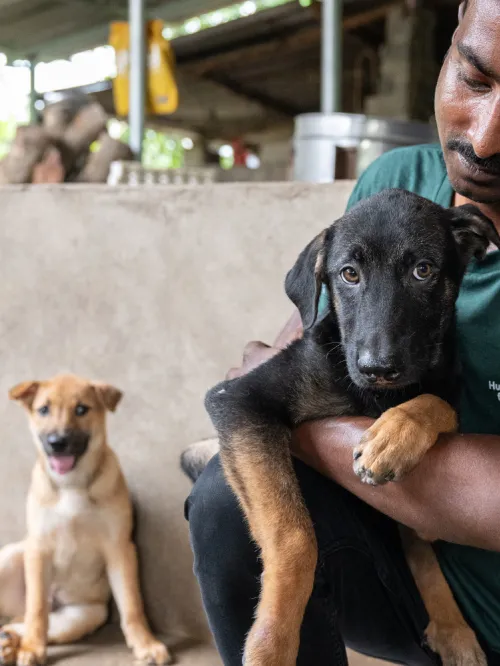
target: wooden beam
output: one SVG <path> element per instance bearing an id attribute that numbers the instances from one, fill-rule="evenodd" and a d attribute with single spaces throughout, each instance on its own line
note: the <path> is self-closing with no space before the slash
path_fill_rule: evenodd
<path id="1" fill-rule="evenodd" d="M 225 141 L 230 141 L 247 134 L 256 134 L 280 127 L 292 128 L 293 124 L 291 120 L 284 121 L 273 114 L 258 116 L 242 119 L 235 119 L 229 118 L 225 119 L 211 118 L 195 123 L 180 116 L 176 118 L 172 117 L 165 117 L 164 121 L 157 117 L 151 119 L 147 124 L 148 127 L 159 131 L 167 132 L 173 129 L 183 129 L 192 131 L 207 139 L 219 139 Z"/>
<path id="2" fill-rule="evenodd" d="M 229 67 L 233 64 L 253 62 L 262 59 L 266 59 L 280 55 L 285 49 L 295 49 L 297 45 L 302 46 L 309 43 L 319 43 L 320 34 L 319 27 L 315 26 L 297 31 L 290 35 L 273 40 L 269 40 L 250 46 L 242 48 L 236 48 L 230 51 L 212 56 L 207 58 L 203 57 L 197 62 L 193 62 L 192 64 L 180 65 L 180 69 L 187 71 L 196 76 L 204 76 L 209 73 L 212 72 L 220 66 Z"/>
<path id="3" fill-rule="evenodd" d="M 321 38 L 319 25 L 296 30 L 291 34 L 272 40 L 264 39 L 250 46 L 230 50 L 207 57 L 202 56 L 199 61 L 184 64 L 180 63 L 180 68 L 196 76 L 204 76 L 221 66 L 228 67 L 236 63 L 247 63 L 264 58 L 266 59 L 278 56 L 286 50 L 297 50 L 313 44 L 319 44 Z M 343 26 L 345 31 L 351 31 L 359 28 L 384 18 L 394 6 L 403 5 L 402 0 L 394 0 L 374 9 L 366 10 L 355 15 L 343 18 Z"/>
<path id="4" fill-rule="evenodd" d="M 292 118 L 296 116 L 299 111 L 295 108 L 273 97 L 268 96 L 264 93 L 247 88 L 238 82 L 218 73 L 212 73 L 205 78 L 225 87 L 232 92 L 240 97 L 244 97 L 251 102 L 260 104 L 261 106 L 282 116 Z"/>
<path id="5" fill-rule="evenodd" d="M 361 12 L 358 14 L 344 18 L 343 23 L 344 30 L 348 31 L 357 29 L 381 19 L 385 18 L 388 13 L 396 6 L 405 4 L 400 0 L 394 0 L 391 2 L 387 2 L 379 7 Z"/>

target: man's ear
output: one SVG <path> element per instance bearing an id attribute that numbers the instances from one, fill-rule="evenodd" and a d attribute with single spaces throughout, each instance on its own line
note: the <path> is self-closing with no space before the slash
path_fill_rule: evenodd
<path id="1" fill-rule="evenodd" d="M 285 290 L 288 296 L 298 309 L 301 316 L 304 330 L 311 328 L 316 321 L 318 312 L 318 306 L 321 290 L 321 286 L 325 279 L 325 252 L 327 235 L 330 236 L 331 228 L 324 230 L 309 243 L 301 253 L 292 269 L 288 272 L 285 282 Z"/>
<path id="2" fill-rule="evenodd" d="M 26 381 L 15 386 L 9 390 L 9 398 L 22 403 L 27 409 L 31 409 L 33 403 L 41 383 L 38 381 Z"/>
<path id="3" fill-rule="evenodd" d="M 123 396 L 123 393 L 118 389 L 111 385 L 99 382 L 93 382 L 92 386 L 93 386 L 99 400 L 108 411 L 114 412 L 116 408 Z"/>
<path id="4" fill-rule="evenodd" d="M 474 257 L 479 260 L 482 260 L 486 254 L 489 245 L 493 243 L 496 247 L 500 249 L 500 237 L 492 221 L 475 206 L 471 204 L 466 204 L 452 209 L 452 231 L 458 251 L 466 264 Z"/>

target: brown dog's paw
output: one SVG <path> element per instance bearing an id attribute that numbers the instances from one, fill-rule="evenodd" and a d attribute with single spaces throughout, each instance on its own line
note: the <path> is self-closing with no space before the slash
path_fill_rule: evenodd
<path id="1" fill-rule="evenodd" d="M 162 666 L 173 663 L 173 658 L 164 644 L 158 641 L 154 641 L 143 646 L 134 648 L 134 657 L 137 662 L 146 665 Z"/>
<path id="2" fill-rule="evenodd" d="M 15 666 L 17 662 L 17 655 L 21 640 L 18 634 L 10 630 L 0 630 L 0 665 L 4 666 Z"/>
<path id="3" fill-rule="evenodd" d="M 32 641 L 22 638 L 20 644 L 17 656 L 17 666 L 43 666 L 46 662 L 46 644 Z"/>
<path id="4" fill-rule="evenodd" d="M 360 478 L 362 482 L 373 485 L 377 485 L 392 481 L 398 481 L 416 467 L 428 449 L 435 443 L 436 433 L 402 409 L 397 407 L 389 410 L 382 415 L 364 435 L 353 453 L 354 463 L 353 467 L 355 472 Z"/>
<path id="5" fill-rule="evenodd" d="M 432 650 L 440 656 L 443 666 L 487 666 L 487 660 L 485 655 L 478 642 L 474 633 L 467 625 L 447 626 L 431 621 L 426 631 L 426 639 L 429 646 Z"/>
<path id="6" fill-rule="evenodd" d="M 42 666 L 46 663 L 46 658 L 45 651 L 41 652 L 42 651 L 33 652 L 35 651 L 28 650 L 21 648 L 17 655 L 17 666 Z"/>

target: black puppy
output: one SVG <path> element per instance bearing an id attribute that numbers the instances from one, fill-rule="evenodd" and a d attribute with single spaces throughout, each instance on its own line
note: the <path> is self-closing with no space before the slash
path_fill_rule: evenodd
<path id="1" fill-rule="evenodd" d="M 221 383 L 207 393 L 205 405 L 220 438 L 222 467 L 247 517 L 253 537 L 261 549 L 263 564 L 262 591 L 254 624 L 246 642 L 244 662 L 247 666 L 290 666 L 296 662 L 302 617 L 312 589 L 317 556 L 315 535 L 292 468 L 289 446 L 292 429 L 306 420 L 345 415 L 380 416 L 354 453 L 356 472 L 363 481 L 375 484 L 401 478 L 420 461 L 442 432 L 453 431 L 457 423 L 455 408 L 457 377 L 454 337 L 454 307 L 463 275 L 470 258 L 483 258 L 491 241 L 500 248 L 500 239 L 491 221 L 472 205 L 446 209 L 418 196 L 401 190 L 387 190 L 360 203 L 306 246 L 285 281 L 286 293 L 299 309 L 304 327 L 304 337 L 244 377 Z M 406 539 L 408 558 L 431 619 L 427 634 L 430 643 L 446 664 L 486 664 L 485 658 L 474 636 L 460 614 L 429 545 L 413 537 Z M 328 295 L 328 308 L 318 316 L 318 306 L 322 284 Z M 438 588 L 443 590 L 438 603 L 433 603 Z"/>

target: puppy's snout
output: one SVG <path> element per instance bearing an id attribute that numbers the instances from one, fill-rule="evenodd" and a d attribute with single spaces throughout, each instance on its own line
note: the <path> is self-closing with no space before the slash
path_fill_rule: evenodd
<path id="1" fill-rule="evenodd" d="M 382 381 L 388 383 L 396 382 L 401 376 L 401 370 L 393 359 L 373 356 L 369 350 L 362 350 L 358 357 L 357 365 L 359 370 L 371 384 Z"/>
<path id="2" fill-rule="evenodd" d="M 59 454 L 66 452 L 69 446 L 70 441 L 68 435 L 63 433 L 57 433 L 53 432 L 55 433 L 50 433 L 47 437 L 47 443 L 52 452 Z"/>

